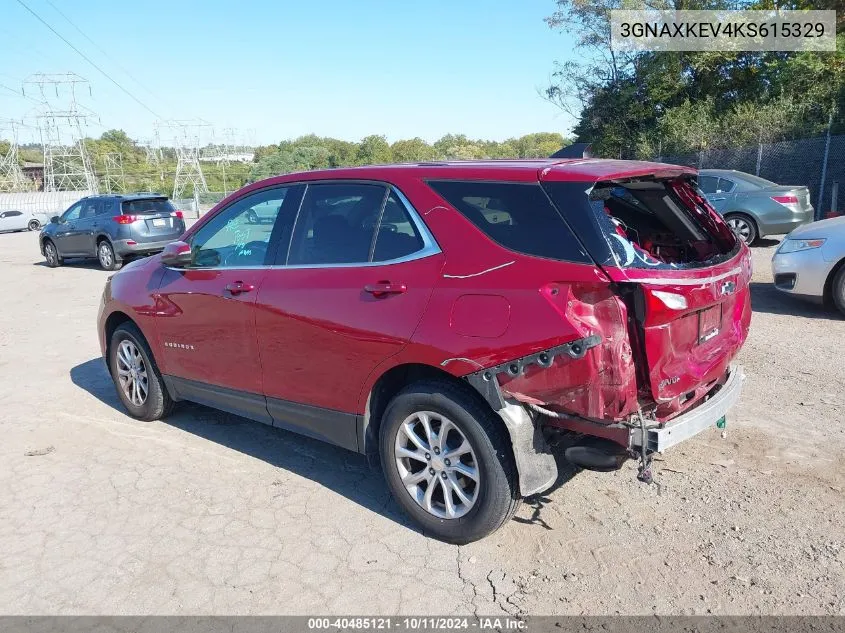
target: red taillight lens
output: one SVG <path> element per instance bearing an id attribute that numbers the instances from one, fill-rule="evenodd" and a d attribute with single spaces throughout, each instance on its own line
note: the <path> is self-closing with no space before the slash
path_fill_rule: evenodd
<path id="1" fill-rule="evenodd" d="M 771 199 L 781 204 L 797 204 L 798 200 L 797 196 L 772 196 Z"/>
<path id="2" fill-rule="evenodd" d="M 131 215 L 119 215 L 112 218 L 119 224 L 130 224 L 137 220 L 137 216 Z"/>
<path id="3" fill-rule="evenodd" d="M 176 218 L 183 219 L 184 217 L 183 211 L 179 210 L 174 210 L 176 211 L 171 212 L 171 216 Z"/>

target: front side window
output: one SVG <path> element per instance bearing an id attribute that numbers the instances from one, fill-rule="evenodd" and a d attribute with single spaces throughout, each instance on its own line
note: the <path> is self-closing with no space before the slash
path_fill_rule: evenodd
<path id="1" fill-rule="evenodd" d="M 289 198 L 298 196 L 299 187 L 279 187 L 258 192 L 240 199 L 214 217 L 191 238 L 192 267 L 237 268 L 266 265 L 271 259 L 270 251 L 271 239 L 275 230 L 286 247 L 287 240 L 282 236 L 286 226 L 288 239 L 296 212 L 296 201 Z"/>
<path id="2" fill-rule="evenodd" d="M 82 203 L 78 203 L 74 205 L 63 214 L 62 218 L 64 221 L 68 221 L 77 220 L 80 216 L 82 208 Z"/>
<path id="3" fill-rule="evenodd" d="M 388 191 L 384 185 L 349 183 L 325 183 L 308 185 L 294 229 L 287 264 L 292 265 L 354 264 L 369 262 L 375 232 Z"/>

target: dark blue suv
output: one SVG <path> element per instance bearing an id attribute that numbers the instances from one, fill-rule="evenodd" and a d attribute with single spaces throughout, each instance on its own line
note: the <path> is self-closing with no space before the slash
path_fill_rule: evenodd
<path id="1" fill-rule="evenodd" d="M 114 194 L 88 196 L 75 203 L 60 216 L 53 217 L 40 234 L 40 247 L 49 267 L 61 266 L 65 257 L 97 258 L 102 268 L 106 270 L 117 270 L 128 257 L 146 255 L 161 251 L 168 243 L 178 240 L 185 230 L 185 225 L 182 212 L 176 209 L 165 195 L 152 193 Z"/>

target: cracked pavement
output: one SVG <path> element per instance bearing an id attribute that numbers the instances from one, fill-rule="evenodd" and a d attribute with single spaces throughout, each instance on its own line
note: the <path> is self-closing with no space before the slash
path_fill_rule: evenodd
<path id="1" fill-rule="evenodd" d="M 124 414 L 99 354 L 95 328 L 96 310 L 107 274 L 91 264 L 73 264 L 54 270 L 42 265 L 35 233 L 0 234 L 0 279 L 5 287 L 0 338 L 0 611 L 4 614 L 653 614 L 845 614 L 845 474 L 841 457 L 845 443 L 845 363 L 842 359 L 845 321 L 835 314 L 775 295 L 768 266 L 774 243 L 755 248 L 754 318 L 751 336 L 740 358 L 748 375 L 742 401 L 729 420 L 726 441 L 714 429 L 665 454 L 654 468 L 663 488 L 636 483 L 634 462 L 611 474 L 563 471 L 556 488 L 523 504 L 514 520 L 486 540 L 459 547 L 428 539 L 412 527 L 391 500 L 380 473 L 371 471 L 362 456 L 203 407 L 185 404 L 166 422 L 138 423 Z"/>

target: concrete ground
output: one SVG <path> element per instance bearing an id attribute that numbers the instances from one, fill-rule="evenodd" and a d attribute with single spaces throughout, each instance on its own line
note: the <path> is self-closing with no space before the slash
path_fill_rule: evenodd
<path id="1" fill-rule="evenodd" d="M 729 421 L 726 441 L 714 429 L 667 453 L 656 465 L 661 488 L 636 483 L 634 463 L 613 474 L 565 471 L 555 489 L 524 504 L 513 521 L 482 542 L 456 548 L 424 537 L 409 524 L 391 500 L 381 477 L 359 455 L 198 406 L 184 406 L 166 422 L 138 423 L 124 413 L 99 355 L 94 319 L 107 274 L 90 264 L 44 267 L 35 233 L 0 234 L 0 484 L 0 614 L 681 614 L 845 614 L 845 398 L 845 318 L 776 294 L 768 264 L 776 242 L 754 247 L 753 327 L 740 359 L 748 375 L 744 396 Z"/>

